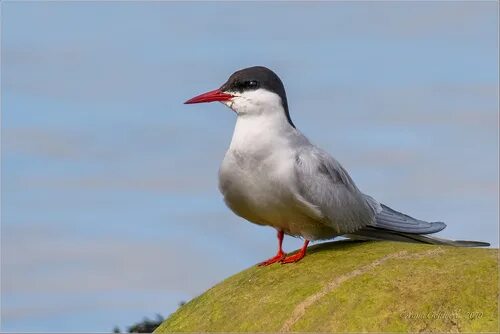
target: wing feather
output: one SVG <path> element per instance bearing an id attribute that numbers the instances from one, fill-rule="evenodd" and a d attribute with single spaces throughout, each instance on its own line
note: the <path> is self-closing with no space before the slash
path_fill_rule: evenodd
<path id="1" fill-rule="evenodd" d="M 295 159 L 295 175 L 297 180 L 298 190 L 298 195 L 309 204 L 317 208 L 321 213 L 323 222 L 341 234 L 352 232 L 357 230 L 374 222 L 376 210 L 366 199 L 358 189 L 345 169 L 334 159 L 325 152 L 313 146 L 311 146 L 297 152 Z"/>
<path id="2" fill-rule="evenodd" d="M 381 204 L 382 210 L 377 214 L 375 223 L 371 226 L 382 228 L 393 231 L 417 234 L 427 234 L 439 232 L 446 227 L 446 224 L 442 222 L 428 222 L 417 219 L 392 209 L 388 206 Z"/>

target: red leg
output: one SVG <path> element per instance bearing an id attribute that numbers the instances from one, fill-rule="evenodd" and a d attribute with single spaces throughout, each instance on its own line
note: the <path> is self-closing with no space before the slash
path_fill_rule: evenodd
<path id="1" fill-rule="evenodd" d="M 279 245 L 277 254 L 273 257 L 265 261 L 258 264 L 260 266 L 265 266 L 278 262 L 284 258 L 285 258 L 286 254 L 283 252 L 282 248 L 282 244 L 284 236 L 284 232 L 280 230 L 277 234 L 278 242 Z"/>
<path id="2" fill-rule="evenodd" d="M 293 263 L 297 262 L 303 258 L 306 254 L 307 247 L 309 243 L 309 240 L 305 240 L 303 245 L 299 252 L 298 252 L 295 254 L 288 256 L 284 258 L 280 261 L 282 264 Z"/>

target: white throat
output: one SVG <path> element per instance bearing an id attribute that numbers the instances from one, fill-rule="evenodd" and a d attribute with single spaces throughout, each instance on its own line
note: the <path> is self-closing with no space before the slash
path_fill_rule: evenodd
<path id="1" fill-rule="evenodd" d="M 230 147 L 230 150 L 243 150 L 243 151 L 264 149 L 273 147 L 282 143 L 287 134 L 295 131 L 288 120 L 280 96 L 274 93 L 264 89 L 259 89 L 252 91 L 246 91 L 242 93 L 234 92 L 229 92 L 235 96 L 231 101 L 222 102 L 236 112 L 238 117 L 236 123 Z"/>

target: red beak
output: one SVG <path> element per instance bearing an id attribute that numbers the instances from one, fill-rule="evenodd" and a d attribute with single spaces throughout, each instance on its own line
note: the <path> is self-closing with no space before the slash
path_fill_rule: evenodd
<path id="1" fill-rule="evenodd" d="M 203 103 L 208 102 L 221 101 L 225 101 L 229 100 L 234 97 L 233 95 L 225 93 L 218 89 L 211 91 L 197 96 L 190 99 L 183 103 L 186 104 Z"/>

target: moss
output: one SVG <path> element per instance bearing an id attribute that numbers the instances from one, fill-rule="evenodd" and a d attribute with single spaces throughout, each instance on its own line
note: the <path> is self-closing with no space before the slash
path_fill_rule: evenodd
<path id="1" fill-rule="evenodd" d="M 243 331 L 262 332 L 266 331 L 345 332 L 376 331 L 489 332 L 498 332 L 498 249 L 471 249 L 389 242 L 363 242 L 341 241 L 317 245 L 311 248 L 306 258 L 295 264 L 264 267 L 252 267 L 225 280 L 183 306 L 166 320 L 155 332 L 232 332 Z"/>

